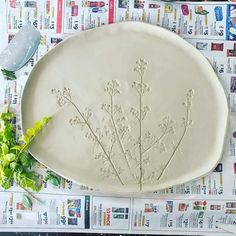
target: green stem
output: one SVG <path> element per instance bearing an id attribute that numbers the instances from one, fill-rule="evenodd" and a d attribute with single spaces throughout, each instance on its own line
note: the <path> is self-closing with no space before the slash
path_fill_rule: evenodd
<path id="1" fill-rule="evenodd" d="M 33 195 L 35 194 L 33 194 L 25 188 L 19 185 L 26 193 L 27 191 L 27 195 L 28 194 L 34 199 L 39 202 L 43 204 L 44 202 L 40 199 L 35 196 Z"/>

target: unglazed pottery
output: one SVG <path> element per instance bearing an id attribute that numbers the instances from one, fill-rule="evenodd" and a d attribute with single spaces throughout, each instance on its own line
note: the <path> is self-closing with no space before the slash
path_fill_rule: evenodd
<path id="1" fill-rule="evenodd" d="M 31 146 L 30 150 L 34 157 L 54 171 L 79 183 L 98 188 L 103 191 L 116 192 L 145 192 L 161 189 L 186 182 L 201 176 L 212 170 L 221 158 L 228 120 L 228 105 L 224 91 L 217 77 L 207 60 L 192 46 L 176 35 L 162 28 L 142 23 L 129 22 L 111 25 L 79 33 L 62 42 L 43 57 L 36 65 L 31 73 L 24 90 L 22 100 L 22 125 L 24 131 L 44 116 L 53 116 L 52 120 Z"/>

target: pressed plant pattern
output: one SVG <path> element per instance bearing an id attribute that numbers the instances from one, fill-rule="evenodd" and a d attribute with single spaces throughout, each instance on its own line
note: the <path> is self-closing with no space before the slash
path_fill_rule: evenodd
<path id="1" fill-rule="evenodd" d="M 118 104 L 118 99 L 121 92 L 120 82 L 116 80 L 108 81 L 105 86 L 104 91 L 107 94 L 108 102 L 101 105 L 101 112 L 104 112 L 104 119 L 108 120 L 109 124 L 102 127 L 96 127 L 92 121 L 93 111 L 87 107 L 83 112 L 78 105 L 72 100 L 70 88 L 58 89 L 52 89 L 52 93 L 56 95 L 59 106 L 70 104 L 76 109 L 78 115 L 69 121 L 71 125 L 80 125 L 81 131 L 85 133 L 85 138 L 94 144 L 94 155 L 95 159 L 102 161 L 104 165 L 100 170 L 103 175 L 108 177 L 115 176 L 122 186 L 126 184 L 124 179 L 123 172 L 128 171 L 133 183 L 139 186 L 140 192 L 143 188 L 143 185 L 151 183 L 158 183 L 173 158 L 181 149 L 181 145 L 186 135 L 188 130 L 193 123 L 190 116 L 194 91 L 191 88 L 186 94 L 186 98 L 182 105 L 184 106 L 185 112 L 182 118 L 182 132 L 180 136 L 171 147 L 167 148 L 164 141 L 167 136 L 175 133 L 175 120 L 165 116 L 159 126 L 161 132 L 158 136 L 145 129 L 145 118 L 151 114 L 151 105 L 144 104 L 144 97 L 148 95 L 151 91 L 150 87 L 145 81 L 145 73 L 149 64 L 144 59 L 140 59 L 136 63 L 134 70 L 139 80 L 133 82 L 131 86 L 136 95 L 137 101 L 135 106 L 131 106 L 129 111 L 126 111 L 122 105 Z M 164 163 L 161 163 L 161 168 L 157 169 L 153 169 L 149 168 L 151 161 L 150 152 L 158 150 L 160 154 L 168 152 L 168 156 Z M 126 164 L 126 168 L 122 168 L 121 162 L 119 160 L 122 156 L 122 163 Z M 137 129 L 139 133 L 134 135 L 133 129 Z M 127 113 L 131 114 L 132 120 L 128 119 Z M 135 128 L 130 122 L 135 120 Z"/>

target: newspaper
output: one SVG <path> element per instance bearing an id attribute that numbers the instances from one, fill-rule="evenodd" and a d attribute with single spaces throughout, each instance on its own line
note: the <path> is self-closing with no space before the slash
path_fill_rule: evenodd
<path id="1" fill-rule="evenodd" d="M 48 0 L 34 1 L 12 0 L 6 1 L 0 0 L 0 51 L 4 48 L 18 30 L 26 23 L 30 23 L 39 29 L 42 35 L 39 47 L 36 53 L 24 67 L 16 72 L 17 81 L 6 81 L 0 76 L 0 108 L 5 104 L 10 104 L 11 110 L 16 113 L 17 125 L 17 134 L 21 135 L 20 116 L 20 105 L 21 95 L 29 74 L 33 67 L 42 56 L 57 44 L 74 33 L 103 25 L 124 21 L 142 21 L 162 27 L 174 32 L 184 38 L 201 52 L 210 62 L 225 89 L 229 101 L 231 121 L 222 160 L 212 173 L 197 180 L 184 184 L 148 194 L 138 195 L 115 195 L 111 193 L 102 193 L 98 190 L 89 187 L 76 184 L 69 180 L 62 178 L 61 186 L 57 187 L 45 182 L 41 191 L 35 195 L 40 201 L 33 200 L 33 206 L 27 210 L 22 203 L 25 192 L 13 183 L 9 191 L 0 190 L 0 231 L 30 231 L 95 232 L 152 234 L 229 235 L 215 225 L 219 223 L 236 224 L 236 42 L 236 4 L 215 2 L 214 4 L 205 2 L 192 3 L 184 2 L 163 2 L 152 0 L 104 0 L 100 1 L 76 0 Z M 42 178 L 46 174 L 47 168 L 37 163 L 37 170 Z"/>

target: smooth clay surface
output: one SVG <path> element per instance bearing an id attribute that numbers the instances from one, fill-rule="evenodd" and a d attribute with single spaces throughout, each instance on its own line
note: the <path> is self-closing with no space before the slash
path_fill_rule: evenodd
<path id="1" fill-rule="evenodd" d="M 22 125 L 24 131 L 44 116 L 53 116 L 52 120 L 35 141 L 31 148 L 32 155 L 41 162 L 56 172 L 75 181 L 108 192 L 136 192 L 153 191 L 189 181 L 205 174 L 212 170 L 221 157 L 228 119 L 228 107 L 223 88 L 213 70 L 205 58 L 192 46 L 176 35 L 162 28 L 142 23 L 129 22 L 111 25 L 76 34 L 58 45 L 43 57 L 34 68 L 26 84 L 22 99 Z"/>

